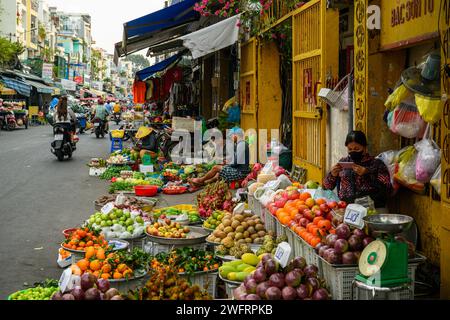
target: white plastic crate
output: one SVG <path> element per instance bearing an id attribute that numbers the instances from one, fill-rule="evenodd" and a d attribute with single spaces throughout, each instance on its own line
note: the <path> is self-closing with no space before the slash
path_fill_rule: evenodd
<path id="1" fill-rule="evenodd" d="M 217 285 L 218 273 L 216 272 L 206 272 L 204 273 L 200 273 L 189 277 L 188 275 L 182 275 L 182 277 L 186 278 L 193 285 L 197 285 L 199 286 L 201 290 L 206 290 L 214 299 L 217 295 Z"/>
<path id="2" fill-rule="evenodd" d="M 318 273 L 319 277 L 323 277 L 324 273 L 322 264 L 323 264 L 321 259 L 319 255 L 315 252 L 314 248 L 307 243 L 301 238 L 299 238 L 303 252 L 303 256 L 308 264 L 316 265 L 319 271 Z"/>
<path id="3" fill-rule="evenodd" d="M 254 208 L 253 211 L 258 217 L 262 217 L 262 213 L 265 208 L 264 208 L 260 202 L 256 200 L 254 204 Z"/>
<path id="4" fill-rule="evenodd" d="M 132 240 L 125 240 L 130 243 L 128 248 L 130 251 L 134 249 L 134 248 L 138 248 L 144 250 L 145 242 L 146 242 L 146 238 L 145 237 L 141 238 Z"/>
<path id="5" fill-rule="evenodd" d="M 304 257 L 303 247 L 301 241 L 300 237 L 292 230 L 291 229 L 287 229 L 287 236 L 289 244 L 290 244 L 293 251 L 293 256 L 296 257 Z"/>
<path id="6" fill-rule="evenodd" d="M 286 236 L 287 234 L 286 230 L 287 228 L 283 225 L 281 223 L 278 219 L 275 219 L 276 231 L 277 237 L 279 237 Z"/>
<path id="7" fill-rule="evenodd" d="M 188 245 L 190 246 L 182 245 L 165 245 L 147 241 L 147 242 L 144 246 L 144 251 L 150 254 L 151 255 L 156 255 L 159 253 L 163 252 L 168 253 L 174 249 L 186 247 L 188 247 L 199 250 L 205 250 L 206 246 L 206 244 L 205 243 L 196 245 Z"/>
<path id="8" fill-rule="evenodd" d="M 267 231 L 272 231 L 277 235 L 276 221 L 277 221 L 276 217 L 275 217 L 269 212 L 265 212 L 267 213 L 265 217 L 265 227 Z"/>
<path id="9" fill-rule="evenodd" d="M 359 274 L 359 269 L 357 265 L 353 266 L 333 266 L 319 257 L 320 259 L 323 272 L 323 277 L 325 280 L 332 296 L 333 300 L 351 300 L 352 296 L 352 289 L 353 291 L 353 299 L 364 300 L 373 300 L 372 293 L 365 290 L 359 290 L 353 289 L 353 282 L 357 274 Z M 419 255 L 419 262 L 412 262 L 408 264 L 408 274 L 412 281 L 410 288 L 397 292 L 390 295 L 398 300 L 414 300 L 415 273 L 417 268 L 421 261 L 424 261 L 425 258 Z M 375 297 L 375 300 L 381 300 L 386 298 L 382 293 L 378 293 Z M 360 296 L 357 298 L 357 290 Z"/>

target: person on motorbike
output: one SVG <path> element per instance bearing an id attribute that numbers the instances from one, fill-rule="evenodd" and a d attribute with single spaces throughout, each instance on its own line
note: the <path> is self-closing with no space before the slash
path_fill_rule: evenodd
<path id="1" fill-rule="evenodd" d="M 159 150 L 159 147 L 157 143 L 157 132 L 152 128 L 143 126 L 139 128 L 135 138 L 139 140 L 136 144 L 140 150 L 140 158 L 142 159 L 145 154 L 149 154 L 152 158 L 156 158 Z"/>
<path id="2" fill-rule="evenodd" d="M 98 102 L 98 103 L 93 110 L 93 119 L 99 119 L 105 122 L 105 133 L 108 133 L 109 129 L 108 121 L 108 117 L 110 114 L 107 109 L 104 103 L 103 99 L 99 99 Z"/>
<path id="3" fill-rule="evenodd" d="M 55 113 L 53 117 L 54 124 L 69 124 L 70 126 L 70 132 L 71 142 L 75 142 L 78 141 L 78 137 L 75 135 L 76 129 L 76 124 L 77 118 L 74 112 L 69 108 L 68 107 L 68 101 L 66 96 L 63 96 L 59 101 L 56 107 L 56 109 Z"/>

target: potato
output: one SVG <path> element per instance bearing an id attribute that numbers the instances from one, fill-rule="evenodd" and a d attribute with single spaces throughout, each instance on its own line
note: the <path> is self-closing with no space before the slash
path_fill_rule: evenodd
<path id="1" fill-rule="evenodd" d="M 243 234 L 244 238 L 246 238 L 250 237 L 250 233 L 248 231 L 244 231 Z"/>
<path id="2" fill-rule="evenodd" d="M 254 227 L 249 227 L 247 230 L 250 234 L 251 235 L 256 233 L 256 231 Z"/>
<path id="3" fill-rule="evenodd" d="M 233 220 L 231 226 L 235 231 L 236 229 L 236 228 L 240 226 L 240 221 L 236 220 Z"/>
<path id="4" fill-rule="evenodd" d="M 255 231 L 260 231 L 264 230 L 264 226 L 261 224 L 256 224 L 255 229 L 257 230 Z"/>

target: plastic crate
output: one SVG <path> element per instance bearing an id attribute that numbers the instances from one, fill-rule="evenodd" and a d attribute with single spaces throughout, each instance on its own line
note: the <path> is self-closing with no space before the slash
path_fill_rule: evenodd
<path id="1" fill-rule="evenodd" d="M 300 237 L 292 230 L 291 229 L 287 229 L 287 235 L 288 241 L 291 246 L 294 258 L 295 257 L 304 257 L 304 253 L 303 248 Z"/>
<path id="2" fill-rule="evenodd" d="M 320 257 L 323 274 L 323 278 L 324 278 L 332 296 L 333 300 L 351 300 L 353 290 L 353 300 L 371 300 L 375 299 L 371 297 L 372 293 L 365 290 L 357 290 L 353 288 L 353 282 L 357 274 L 359 274 L 359 269 L 358 265 L 352 266 L 333 266 L 321 258 Z M 418 255 L 416 259 L 410 261 L 408 265 L 408 274 L 412 281 L 410 288 L 400 291 L 391 293 L 389 298 L 395 297 L 398 300 L 414 300 L 415 273 L 417 268 L 421 262 L 425 261 L 425 257 Z M 376 294 L 375 300 L 385 299 L 384 294 Z M 358 295 L 356 291 L 360 294 Z"/>
<path id="3" fill-rule="evenodd" d="M 277 231 L 276 224 L 277 220 L 270 212 L 266 212 L 265 219 L 265 227 L 267 231 L 272 231 L 275 233 L 275 237 L 277 235 Z"/>
<path id="4" fill-rule="evenodd" d="M 217 296 L 217 287 L 218 273 L 216 272 L 206 272 L 202 273 L 199 273 L 192 276 L 184 275 L 182 275 L 182 277 L 187 279 L 193 285 L 198 285 L 203 291 L 206 287 L 206 291 L 214 298 L 218 297 Z"/>
<path id="5" fill-rule="evenodd" d="M 134 248 L 138 248 L 143 250 L 145 245 L 146 239 L 147 238 L 143 237 L 142 238 L 131 240 L 125 240 L 130 243 L 128 248 L 130 251 L 134 249 Z"/>
<path id="6" fill-rule="evenodd" d="M 276 233 L 278 238 L 279 237 L 286 236 L 287 234 L 286 230 L 287 228 L 283 225 L 281 223 L 278 219 L 275 219 Z"/>
<path id="7" fill-rule="evenodd" d="M 196 245 L 188 245 L 190 246 L 182 245 L 165 245 L 147 241 L 145 245 L 144 246 L 144 251 L 150 254 L 151 255 L 156 255 L 159 253 L 163 252 L 168 253 L 172 251 L 174 249 L 179 248 L 188 247 L 199 250 L 204 250 L 206 249 L 206 245 L 205 243 Z"/>
<path id="8" fill-rule="evenodd" d="M 304 257 L 308 265 L 309 264 L 316 265 L 319 271 L 318 273 L 319 277 L 324 277 L 324 273 L 322 264 L 323 264 L 321 259 L 319 255 L 316 253 L 314 248 L 307 243 L 301 238 L 299 236 L 300 243 L 302 248 L 303 254 L 302 256 Z"/>
<path id="9" fill-rule="evenodd" d="M 253 211 L 257 216 L 262 218 L 263 212 L 265 208 L 264 208 L 260 202 L 256 200 L 254 204 L 254 207 Z"/>
<path id="10" fill-rule="evenodd" d="M 248 209 L 254 212 L 255 206 L 255 202 L 257 201 L 254 197 L 253 195 L 248 194 Z"/>

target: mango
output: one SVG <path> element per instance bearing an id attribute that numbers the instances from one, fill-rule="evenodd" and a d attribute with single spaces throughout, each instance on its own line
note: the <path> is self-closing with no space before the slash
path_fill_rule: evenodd
<path id="1" fill-rule="evenodd" d="M 236 270 L 239 272 L 241 272 L 248 268 L 249 267 L 250 267 L 252 266 L 244 263 L 242 264 L 238 266 L 237 266 Z"/>
<path id="2" fill-rule="evenodd" d="M 219 272 L 221 276 L 221 277 L 226 279 L 229 274 L 229 273 L 237 271 L 232 267 L 230 266 L 222 266 L 219 268 Z"/>
<path id="3" fill-rule="evenodd" d="M 237 280 L 235 281 L 239 281 L 241 282 L 245 280 L 245 278 L 251 273 L 245 272 L 239 272 L 237 273 L 236 274 L 236 278 Z"/>
<path id="4" fill-rule="evenodd" d="M 240 265 L 244 262 L 241 260 L 235 260 L 233 261 L 232 261 L 228 263 L 227 263 L 223 265 L 228 265 L 233 267 L 234 268 L 238 268 L 236 267 Z"/>
<path id="5" fill-rule="evenodd" d="M 227 280 L 233 281 L 237 281 L 237 273 L 235 272 L 230 272 L 227 277 L 229 279 Z"/>
<path id="6" fill-rule="evenodd" d="M 241 258 L 243 262 L 247 264 L 252 266 L 256 266 L 260 261 L 260 260 L 255 254 L 249 253 L 244 253 Z"/>
<path id="7" fill-rule="evenodd" d="M 251 273 L 256 270 L 256 267 L 251 266 L 249 267 L 242 271 L 244 272 Z"/>

